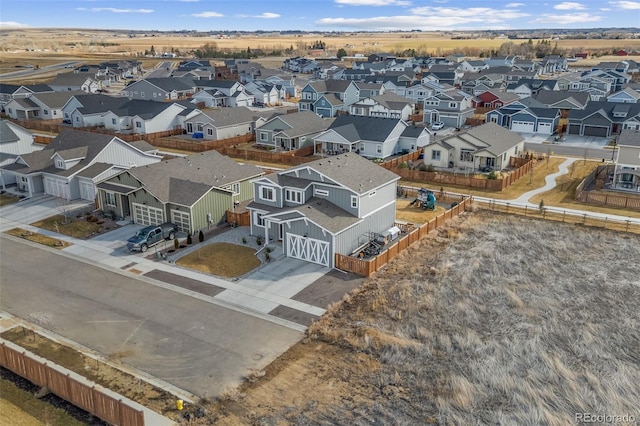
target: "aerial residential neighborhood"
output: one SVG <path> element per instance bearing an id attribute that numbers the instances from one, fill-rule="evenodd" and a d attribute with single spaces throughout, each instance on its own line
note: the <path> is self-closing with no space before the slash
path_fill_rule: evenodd
<path id="1" fill-rule="evenodd" d="M 0 66 L 0 424 L 103 424 L 126 425 L 248 424 L 637 424 L 640 375 L 637 340 L 640 239 L 640 31 L 637 27 L 637 2 L 554 2 L 541 10 L 524 3 L 472 6 L 461 0 L 446 4 L 398 1 L 314 0 L 308 3 L 247 1 L 241 4 L 166 1 L 139 7 L 117 2 L 107 7 L 75 1 L 56 9 L 43 1 L 33 17 L 13 5 L 3 6 L 3 59 Z M 58 16 L 61 29 L 40 22 L 40 15 Z"/>

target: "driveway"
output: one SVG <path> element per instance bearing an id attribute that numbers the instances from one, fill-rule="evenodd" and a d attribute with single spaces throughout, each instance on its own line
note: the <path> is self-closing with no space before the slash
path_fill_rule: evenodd
<path id="1" fill-rule="evenodd" d="M 0 208 L 0 232 L 17 227 L 23 226 L 52 216 L 62 214 L 63 210 L 70 213 L 80 210 L 93 210 L 93 202 L 85 200 L 77 200 L 68 202 L 60 198 L 46 195 L 41 195 L 10 204 Z"/>

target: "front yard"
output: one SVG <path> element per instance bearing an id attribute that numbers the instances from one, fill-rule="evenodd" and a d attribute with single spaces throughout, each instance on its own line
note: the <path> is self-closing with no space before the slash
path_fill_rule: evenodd
<path id="1" fill-rule="evenodd" d="M 12 228 L 4 233 L 21 238 L 47 246 L 59 249 L 65 248 L 71 246 L 72 244 L 61 240 L 44 235 L 36 233 L 30 232 L 21 228 Z"/>
<path id="2" fill-rule="evenodd" d="M 2 207 L 19 201 L 20 198 L 14 195 L 9 194 L 5 193 L 6 194 L 0 194 L 0 207 Z"/>
<path id="3" fill-rule="evenodd" d="M 76 238 L 85 239 L 92 237 L 96 234 L 104 232 L 114 228 L 115 224 L 110 220 L 98 218 L 92 215 L 75 218 L 66 218 L 62 215 L 55 215 L 37 222 L 31 223 L 32 226 Z"/>
<path id="4" fill-rule="evenodd" d="M 209 274 L 230 278 L 242 276 L 259 266 L 261 262 L 257 257 L 253 248 L 234 244 L 233 243 L 215 243 L 204 246 L 180 258 L 176 262 L 177 265 L 200 271 Z"/>

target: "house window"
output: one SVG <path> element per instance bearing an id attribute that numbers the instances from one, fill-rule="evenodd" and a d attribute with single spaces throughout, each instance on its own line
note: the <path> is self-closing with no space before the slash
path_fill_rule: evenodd
<path id="1" fill-rule="evenodd" d="M 449 102 L 449 107 L 452 108 L 456 108 L 457 104 L 458 103 L 451 102 L 450 104 Z"/>
<path id="2" fill-rule="evenodd" d="M 353 195 L 351 197 L 351 207 L 354 208 L 358 208 L 358 197 Z"/>
<path id="3" fill-rule="evenodd" d="M 432 154 L 431 159 L 435 161 L 440 161 L 441 159 L 441 151 L 439 150 L 432 150 Z"/>
<path id="4" fill-rule="evenodd" d="M 373 191 L 369 193 L 369 197 L 372 197 L 376 195 L 376 191 Z"/>
<path id="5" fill-rule="evenodd" d="M 268 140 L 267 135 L 266 133 L 262 132 L 260 132 L 260 140 L 262 141 L 266 141 Z"/>
<path id="6" fill-rule="evenodd" d="M 8 111 L 10 114 L 13 113 L 12 109 L 10 108 L 8 108 Z"/>
<path id="7" fill-rule="evenodd" d="M 115 193 L 111 192 L 105 192 L 105 200 L 107 205 L 109 206 L 113 206 L 113 207 L 117 206 L 116 201 Z"/>
<path id="8" fill-rule="evenodd" d="M 145 92 L 141 92 L 140 95 L 143 99 L 145 96 Z"/>
<path id="9" fill-rule="evenodd" d="M 462 149 L 460 155 L 460 161 L 465 162 L 472 162 L 473 160 L 473 151 L 471 150 L 466 149 Z"/>
<path id="10" fill-rule="evenodd" d="M 57 111 L 55 110 L 53 110 L 52 115 L 56 116 L 57 115 Z"/>
<path id="11" fill-rule="evenodd" d="M 260 197 L 262 200 L 273 201 L 275 200 L 275 194 L 273 188 L 269 187 L 263 186 L 261 187 L 260 188 Z"/>
<path id="12" fill-rule="evenodd" d="M 203 123 L 196 123 L 196 128 L 198 132 L 202 132 L 203 130 Z"/>
<path id="13" fill-rule="evenodd" d="M 329 195 L 329 191 L 320 189 L 315 189 L 314 187 L 314 195 L 319 196 L 325 196 L 325 197 Z"/>
<path id="14" fill-rule="evenodd" d="M 382 144 L 378 144 L 376 147 L 376 152 L 379 154 L 383 153 L 382 152 Z"/>
<path id="15" fill-rule="evenodd" d="M 142 123 L 138 121 L 136 121 L 135 126 L 136 124 L 136 128 L 140 128 L 142 127 Z"/>
<path id="16" fill-rule="evenodd" d="M 157 96 L 157 95 L 154 91 L 153 96 L 155 99 Z"/>
<path id="17" fill-rule="evenodd" d="M 76 122 L 79 122 L 80 120 L 80 118 L 78 117 L 76 117 Z"/>
<path id="18" fill-rule="evenodd" d="M 56 169 L 57 168 L 62 169 L 66 169 L 65 164 L 65 163 L 62 159 L 58 158 L 57 158 L 55 162 Z"/>
<path id="19" fill-rule="evenodd" d="M 363 152 L 365 151 L 365 145 L 366 144 L 362 143 L 360 145 L 360 151 Z"/>
<path id="20" fill-rule="evenodd" d="M 260 227 L 264 227 L 264 221 L 263 219 L 264 213 L 255 212 L 255 222 L 256 226 Z"/>
<path id="21" fill-rule="evenodd" d="M 49 111 L 47 110 L 43 110 L 44 114 L 45 115 L 49 115 Z"/>
<path id="22" fill-rule="evenodd" d="M 207 133 L 209 136 L 213 136 L 213 129 L 209 128 L 207 129 Z"/>
<path id="23" fill-rule="evenodd" d="M 36 117 L 39 115 L 39 111 L 33 111 L 33 116 Z"/>
<path id="24" fill-rule="evenodd" d="M 293 190 L 289 189 L 285 189 L 285 200 L 293 203 L 302 204 L 302 191 Z"/>
<path id="25" fill-rule="evenodd" d="M 112 124 L 115 125 L 116 125 L 116 119 L 114 118 L 112 118 Z"/>

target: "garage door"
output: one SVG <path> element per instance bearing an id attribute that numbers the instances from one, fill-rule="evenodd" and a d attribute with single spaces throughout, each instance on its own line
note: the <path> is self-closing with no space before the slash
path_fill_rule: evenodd
<path id="1" fill-rule="evenodd" d="M 568 133 L 571 134 L 580 134 L 580 125 L 578 124 L 570 124 L 568 127 Z"/>
<path id="2" fill-rule="evenodd" d="M 583 135 L 586 136 L 590 136 L 607 137 L 608 129 L 607 127 L 589 126 L 585 126 Z"/>
<path id="3" fill-rule="evenodd" d="M 89 200 L 93 201 L 95 198 L 95 187 L 93 183 L 89 182 L 80 182 L 79 187 L 80 185 L 80 196 L 82 199 Z"/>
<path id="4" fill-rule="evenodd" d="M 175 224 L 180 232 L 189 233 L 190 231 L 190 214 L 186 212 L 183 212 L 175 210 L 171 210 L 171 222 Z"/>
<path id="5" fill-rule="evenodd" d="M 538 133 L 547 134 L 551 134 L 552 132 L 552 124 L 550 123 L 539 123 L 538 126 Z"/>
<path id="6" fill-rule="evenodd" d="M 287 256 L 327 266 L 329 266 L 329 243 L 327 242 L 310 238 L 306 238 L 298 235 L 287 234 Z"/>
<path id="7" fill-rule="evenodd" d="M 534 123 L 529 122 L 517 121 L 512 121 L 511 128 L 512 131 L 518 132 L 529 133 L 533 133 L 534 131 Z"/>
<path id="8" fill-rule="evenodd" d="M 147 226 L 152 225 L 157 225 L 163 223 L 164 221 L 163 213 L 161 209 L 156 208 L 144 205 L 133 203 L 133 217 L 135 223 Z"/>
<path id="9" fill-rule="evenodd" d="M 44 192 L 49 195 L 66 199 L 70 199 L 69 190 L 69 186 L 65 181 L 56 179 L 49 177 L 44 177 Z"/>

